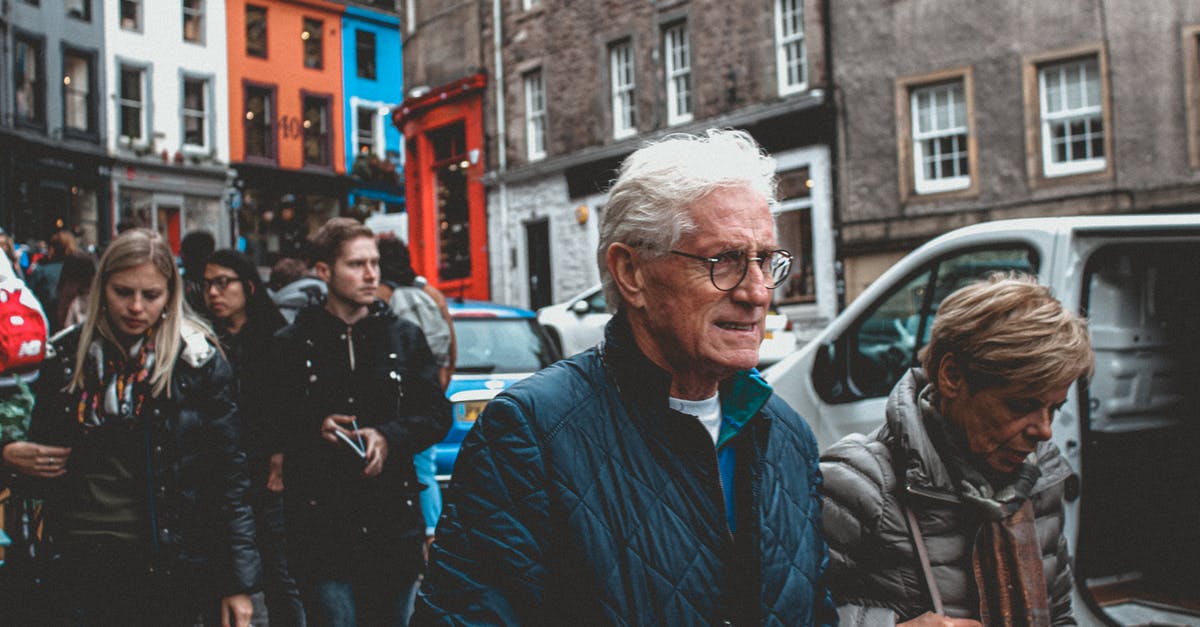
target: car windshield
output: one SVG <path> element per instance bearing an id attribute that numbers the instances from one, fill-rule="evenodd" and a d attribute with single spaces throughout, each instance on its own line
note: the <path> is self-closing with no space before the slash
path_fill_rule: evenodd
<path id="1" fill-rule="evenodd" d="M 462 373 L 526 373 L 536 371 L 551 364 L 552 352 L 537 327 L 534 319 L 464 317 L 455 319 L 457 354 L 456 371 Z"/>

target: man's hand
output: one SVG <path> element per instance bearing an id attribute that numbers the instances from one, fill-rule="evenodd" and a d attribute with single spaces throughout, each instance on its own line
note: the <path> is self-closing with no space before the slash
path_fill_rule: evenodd
<path id="1" fill-rule="evenodd" d="M 253 605 L 249 594 L 239 594 L 224 597 L 221 602 L 221 627 L 249 627 L 253 611 Z"/>
<path id="2" fill-rule="evenodd" d="M 952 618 L 930 612 L 927 612 L 914 619 L 903 623 L 899 623 L 896 627 L 982 627 L 978 621 L 967 619 L 960 619 Z"/>
<path id="3" fill-rule="evenodd" d="M 351 436 L 361 436 L 365 444 L 367 464 L 363 471 L 364 477 L 372 477 L 377 476 L 381 473 L 388 454 L 388 444 L 383 435 L 373 428 L 358 429 L 356 434 L 352 433 Z"/>
<path id="4" fill-rule="evenodd" d="M 284 453 L 275 453 L 270 456 L 269 473 L 267 481 L 267 489 L 272 492 L 277 493 L 282 492 L 284 488 L 283 477 L 283 469 Z"/>
<path id="5" fill-rule="evenodd" d="M 71 452 L 71 448 L 37 444 L 33 442 L 12 442 L 3 447 L 3 464 L 25 475 L 40 478 L 56 478 L 66 473 L 66 465 Z"/>
<path id="6" fill-rule="evenodd" d="M 339 439 L 336 434 L 339 431 L 353 440 L 355 437 L 354 431 L 345 427 L 350 426 L 351 428 L 357 417 L 351 415 L 335 414 L 331 414 L 324 419 L 321 425 L 320 433 L 322 438 L 332 443 L 339 444 Z"/>

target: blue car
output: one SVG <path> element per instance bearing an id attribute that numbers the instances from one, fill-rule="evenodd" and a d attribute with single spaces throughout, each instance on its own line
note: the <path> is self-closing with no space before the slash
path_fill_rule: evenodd
<path id="1" fill-rule="evenodd" d="M 551 343 L 533 311 L 481 301 L 460 301 L 452 299 L 447 303 L 455 325 L 457 356 L 455 371 L 447 390 L 447 396 L 452 405 L 453 424 L 445 439 L 434 446 L 437 478 L 441 484 L 449 480 L 463 439 L 490 400 L 509 386 L 559 359 L 557 348 Z"/>

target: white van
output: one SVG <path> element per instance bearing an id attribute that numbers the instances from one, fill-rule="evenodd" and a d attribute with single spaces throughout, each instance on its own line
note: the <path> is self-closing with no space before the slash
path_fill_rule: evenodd
<path id="1" fill-rule="evenodd" d="M 1089 386 L 1075 385 L 1053 425 L 1054 439 L 1076 470 L 1079 488 L 1068 493 L 1066 529 L 1075 564 L 1076 587 L 1075 612 L 1079 624 L 1200 625 L 1200 215 L 1142 215 L 1008 220 L 968 226 L 932 240 L 891 267 L 809 344 L 764 372 L 766 379 L 812 426 L 823 449 L 850 432 L 869 432 L 882 423 L 886 396 L 904 371 L 915 364 L 941 300 L 960 286 L 995 271 L 1014 269 L 1036 274 L 1066 306 L 1087 315 L 1096 355 L 1096 372 Z"/>

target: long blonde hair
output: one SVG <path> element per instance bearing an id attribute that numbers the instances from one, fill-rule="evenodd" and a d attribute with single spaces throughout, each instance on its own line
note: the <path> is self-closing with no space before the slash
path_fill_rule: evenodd
<path id="1" fill-rule="evenodd" d="M 111 324 L 105 303 L 106 285 L 113 274 L 149 263 L 167 279 L 168 299 L 155 332 L 155 351 L 157 355 L 150 377 L 151 396 L 170 395 L 169 383 L 180 352 L 184 344 L 183 331 L 186 324 L 196 325 L 215 344 L 211 331 L 203 321 L 190 312 L 184 301 L 182 280 L 175 265 L 173 255 L 166 241 L 157 232 L 141 228 L 127 230 L 110 243 L 100 260 L 98 271 L 94 277 L 87 305 L 86 321 L 82 325 L 75 361 L 75 370 L 68 387 L 69 392 L 83 388 L 84 382 L 84 367 L 90 345 L 98 335 L 115 346 L 121 346 Z"/>

